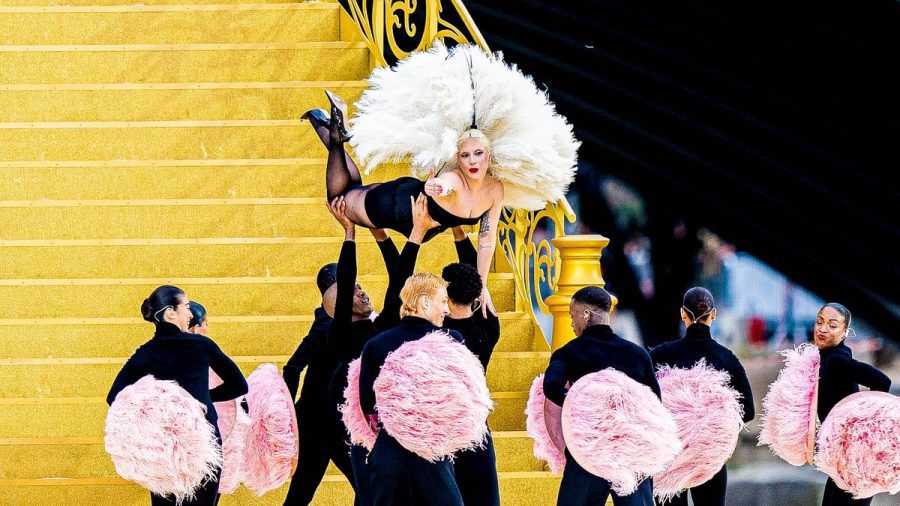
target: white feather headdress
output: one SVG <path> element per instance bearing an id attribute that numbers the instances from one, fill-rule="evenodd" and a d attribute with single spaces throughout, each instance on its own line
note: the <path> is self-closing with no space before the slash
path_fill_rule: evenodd
<path id="1" fill-rule="evenodd" d="M 504 184 L 506 206 L 522 209 L 539 209 L 562 198 L 574 176 L 579 142 L 574 138 L 571 125 L 555 111 L 546 94 L 513 65 L 505 64 L 501 53 L 487 55 L 476 46 L 462 45 L 449 50 L 438 41 L 430 50 L 413 54 L 393 67 L 375 69 L 368 80 L 369 86 L 356 105 L 357 112 L 350 122 L 353 136 L 350 142 L 368 174 L 383 163 L 410 160 L 413 173 L 423 178 L 430 169 L 457 166 L 457 141 L 470 127 L 474 118 L 479 130 L 485 134 L 491 143 L 491 173 Z"/>

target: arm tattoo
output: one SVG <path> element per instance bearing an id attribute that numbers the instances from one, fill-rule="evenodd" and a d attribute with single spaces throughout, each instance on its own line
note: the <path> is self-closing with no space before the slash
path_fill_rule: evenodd
<path id="1" fill-rule="evenodd" d="M 488 213 L 485 213 L 482 217 L 480 222 L 479 235 L 478 234 L 479 240 L 485 238 L 489 236 L 491 232 L 491 227 L 490 225 Z"/>

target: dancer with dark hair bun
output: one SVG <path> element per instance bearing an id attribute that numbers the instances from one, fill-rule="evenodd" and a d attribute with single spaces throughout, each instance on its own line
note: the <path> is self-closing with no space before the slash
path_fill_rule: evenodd
<path id="1" fill-rule="evenodd" d="M 851 313 L 846 307 L 838 303 L 828 303 L 821 308 L 817 314 L 814 326 L 814 341 L 820 352 L 820 361 L 817 412 L 820 421 L 824 421 L 834 406 L 844 398 L 859 391 L 859 385 L 864 385 L 875 391 L 888 392 L 891 385 L 891 379 L 876 368 L 853 359 L 851 350 L 844 342 L 851 329 Z M 826 482 L 822 506 L 868 506 L 872 499 L 853 499 L 852 494 L 839 488 L 832 479 L 828 478 Z"/>
<path id="2" fill-rule="evenodd" d="M 695 287 L 688 290 L 684 295 L 680 313 L 687 330 L 684 338 L 659 345 L 649 352 L 655 368 L 665 365 L 690 370 L 698 361 L 703 360 L 714 369 L 727 372 L 730 377 L 730 386 L 741 395 L 741 404 L 743 408 L 743 422 L 748 422 L 755 417 L 753 394 L 745 371 L 737 357 L 728 349 L 714 341 L 711 335 L 711 325 L 718 315 L 712 294 L 703 287 Z M 727 469 L 724 465 L 720 471 L 704 484 L 685 491 L 664 504 L 678 506 L 687 505 L 689 492 L 695 504 L 724 506 L 726 502 Z"/>
<path id="3" fill-rule="evenodd" d="M 206 418 L 214 428 L 221 444 L 216 422 L 218 417 L 212 403 L 235 399 L 248 392 L 247 383 L 237 365 L 221 351 L 213 341 L 202 335 L 188 333 L 192 315 L 188 298 L 182 290 L 174 286 L 164 285 L 154 290 L 141 306 L 141 312 L 144 320 L 153 323 L 156 328 L 154 337 L 137 349 L 118 374 L 107 396 L 107 403 L 111 405 L 120 391 L 147 375 L 151 375 L 160 380 L 173 380 L 193 397 L 206 406 Z M 216 504 L 219 483 L 218 479 L 208 481 L 196 494 L 195 499 L 179 503 L 185 506 L 211 506 Z M 209 390 L 209 371 L 211 367 L 223 381 L 222 385 Z M 151 505 L 176 505 L 175 500 L 151 494 Z"/>

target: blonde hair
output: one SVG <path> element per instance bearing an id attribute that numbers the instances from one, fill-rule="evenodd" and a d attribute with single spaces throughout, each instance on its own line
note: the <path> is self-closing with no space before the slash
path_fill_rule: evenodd
<path id="1" fill-rule="evenodd" d="M 457 148 L 459 149 L 460 145 L 467 139 L 475 139 L 479 140 L 486 150 L 491 151 L 491 143 L 487 136 L 480 130 L 476 129 L 469 129 L 461 135 L 457 141 Z"/>
<path id="2" fill-rule="evenodd" d="M 424 295 L 430 297 L 434 297 L 441 288 L 446 289 L 448 283 L 442 278 L 431 273 L 417 273 L 407 279 L 400 293 L 402 304 L 400 312 L 400 317 L 405 317 L 416 313 L 416 304 L 419 297 Z"/>

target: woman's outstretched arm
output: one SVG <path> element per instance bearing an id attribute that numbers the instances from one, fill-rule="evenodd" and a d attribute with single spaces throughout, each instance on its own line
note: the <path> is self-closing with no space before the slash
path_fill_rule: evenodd
<path id="1" fill-rule="evenodd" d="M 482 310 L 483 316 L 486 316 L 488 311 L 495 315 L 497 314 L 490 297 L 487 285 L 488 275 L 496 247 L 497 239 L 497 231 L 502 208 L 502 185 L 499 198 L 495 199 L 494 204 L 481 218 L 478 239 L 477 269 L 482 279 L 483 284 L 482 299 Z"/>

